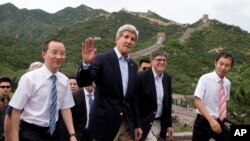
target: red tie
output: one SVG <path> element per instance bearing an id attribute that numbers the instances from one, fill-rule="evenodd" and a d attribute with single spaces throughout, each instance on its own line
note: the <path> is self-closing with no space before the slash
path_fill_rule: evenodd
<path id="1" fill-rule="evenodd" d="M 219 118 L 222 122 L 226 117 L 227 116 L 226 113 L 227 113 L 226 106 L 226 98 L 223 85 L 223 80 L 221 80 L 220 83 L 219 99 Z"/>

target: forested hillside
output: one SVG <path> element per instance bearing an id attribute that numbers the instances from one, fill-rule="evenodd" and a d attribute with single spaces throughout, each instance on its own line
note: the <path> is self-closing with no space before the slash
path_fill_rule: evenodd
<path id="1" fill-rule="evenodd" d="M 67 51 L 67 55 L 65 63 L 61 70 L 65 75 L 74 76 L 81 59 L 81 43 L 89 36 L 97 38 L 94 43 L 99 53 L 113 48 L 115 44 L 115 35 L 118 28 L 122 25 L 127 23 L 135 25 L 139 31 L 139 38 L 134 51 L 144 48 L 154 43 L 158 32 L 164 32 L 166 36 L 163 48 L 170 54 L 167 71 L 170 73 L 173 79 L 173 92 L 192 96 L 198 80 L 202 74 L 213 71 L 214 63 L 214 59 L 218 52 L 225 51 L 232 53 L 235 58 L 235 64 L 228 76 L 232 83 L 232 87 L 231 100 L 229 104 L 230 117 L 233 122 L 240 123 L 246 122 L 250 124 L 250 87 L 249 89 L 250 82 L 249 78 L 250 74 L 250 34 L 238 27 L 224 24 L 222 21 L 213 20 L 209 20 L 209 25 L 201 28 L 204 24 L 202 19 L 190 25 L 182 24 L 175 24 L 175 22 L 164 18 L 152 12 L 142 13 L 131 12 L 122 10 L 118 12 L 110 13 L 100 9 L 96 10 L 83 5 L 76 8 L 66 8 L 52 15 L 41 10 L 35 10 L 19 9 L 11 4 L 0 5 L 0 77 L 7 76 L 13 80 L 13 84 L 14 90 L 20 77 L 26 70 L 31 62 L 38 61 L 42 61 L 40 54 L 40 49 L 43 42 L 48 39 L 52 38 L 56 38 L 64 41 Z M 178 39 L 189 29 L 200 29 L 191 31 L 189 36 L 183 43 Z M 247 116 L 237 117 L 233 115 L 240 114 L 245 114 L 246 112 Z"/>

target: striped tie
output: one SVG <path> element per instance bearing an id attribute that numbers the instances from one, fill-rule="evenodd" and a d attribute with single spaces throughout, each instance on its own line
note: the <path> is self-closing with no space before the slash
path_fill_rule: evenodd
<path id="1" fill-rule="evenodd" d="M 226 117 L 227 116 L 226 113 L 227 115 L 226 104 L 226 98 L 223 85 L 223 80 L 220 81 L 220 85 L 219 100 L 219 118 L 222 122 Z"/>
<path id="2" fill-rule="evenodd" d="M 51 76 L 52 81 L 52 85 L 51 100 L 50 114 L 50 118 L 49 131 L 51 135 L 52 135 L 55 130 L 56 124 L 56 110 L 57 100 L 57 96 L 56 81 L 56 76 L 54 75 Z"/>

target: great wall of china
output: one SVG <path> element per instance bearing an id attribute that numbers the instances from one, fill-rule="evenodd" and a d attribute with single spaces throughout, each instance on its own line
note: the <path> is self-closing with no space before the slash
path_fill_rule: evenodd
<path id="1" fill-rule="evenodd" d="M 146 56 L 150 54 L 151 52 L 159 49 L 163 47 L 164 41 L 166 40 L 166 36 L 164 32 L 158 32 L 157 34 L 157 38 L 156 42 L 149 46 L 140 50 L 130 53 L 129 56 L 134 59 L 142 56 Z M 187 41 L 191 36 L 192 33 L 195 32 L 200 31 L 207 27 L 211 24 L 211 22 L 208 17 L 209 16 L 205 14 L 201 19 L 202 20 L 202 24 L 199 26 L 195 28 L 187 28 L 183 34 L 179 37 L 179 41 L 182 43 Z M 149 19 L 151 21 L 157 22 L 151 18 L 146 18 Z M 161 24 L 166 23 L 164 22 L 158 22 L 156 23 Z M 142 15 L 138 14 L 142 17 L 147 17 L 144 15 Z M 170 24 L 165 24 L 165 26 L 172 25 Z M 173 24 L 177 24 L 179 23 L 175 23 Z"/>

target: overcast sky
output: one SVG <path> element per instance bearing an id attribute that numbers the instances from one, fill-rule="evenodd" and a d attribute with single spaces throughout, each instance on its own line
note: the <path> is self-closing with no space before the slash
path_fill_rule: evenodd
<path id="1" fill-rule="evenodd" d="M 235 25 L 240 27 L 250 33 L 250 0 L 0 0 L 0 5 L 10 2 L 19 8 L 36 9 L 41 9 L 50 13 L 54 13 L 64 8 L 69 6 L 74 8 L 82 4 L 95 9 L 102 9 L 109 12 L 116 12 L 124 8 L 130 11 L 139 12 L 146 12 L 150 10 L 154 12 L 167 19 L 175 21 L 181 23 L 193 23 L 200 19 L 204 14 L 208 14 L 210 19 L 216 19 L 224 23 L 231 25 Z"/>

